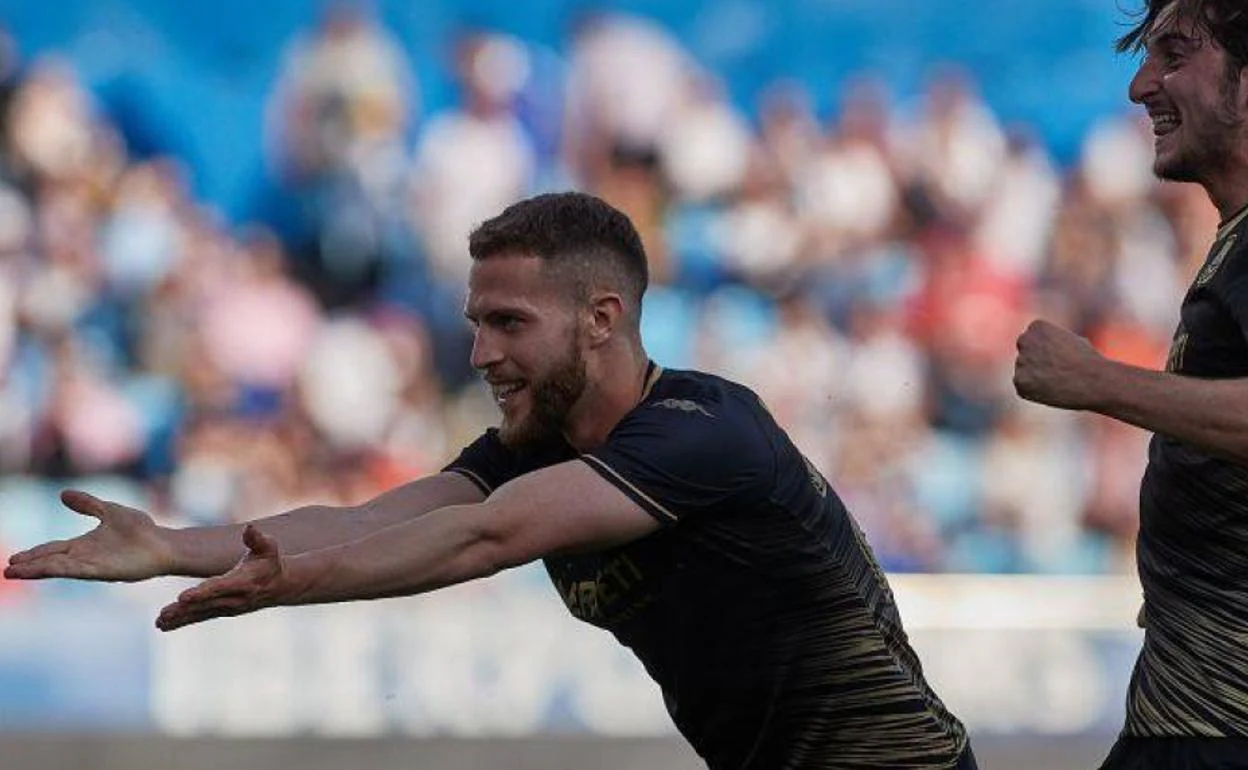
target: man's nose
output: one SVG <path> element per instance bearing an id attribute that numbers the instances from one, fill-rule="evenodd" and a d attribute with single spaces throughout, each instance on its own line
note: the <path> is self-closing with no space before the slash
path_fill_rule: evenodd
<path id="1" fill-rule="evenodd" d="M 1146 57 L 1141 63 L 1130 83 L 1128 94 L 1129 98 L 1133 103 L 1142 104 L 1159 90 L 1160 83 L 1159 72 L 1151 58 Z"/>
<path id="2" fill-rule="evenodd" d="M 473 344 L 471 353 L 470 362 L 475 369 L 484 370 L 502 360 L 502 351 L 493 339 L 493 335 L 483 328 L 478 328 L 474 334 Z"/>

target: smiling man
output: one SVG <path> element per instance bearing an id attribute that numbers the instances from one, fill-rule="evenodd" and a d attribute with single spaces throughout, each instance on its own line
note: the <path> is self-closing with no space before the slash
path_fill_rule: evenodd
<path id="1" fill-rule="evenodd" d="M 1137 560 L 1145 601 L 1140 617 L 1146 635 L 1129 690 L 1124 730 L 1103 766 L 1104 770 L 1159 768 L 1235 770 L 1248 767 L 1248 489 L 1248 68 L 1248 5 L 1241 0 L 1150 0 L 1142 19 L 1120 42 L 1120 49 L 1146 52 L 1130 87 L 1130 99 L 1147 108 L 1155 134 L 1155 173 L 1163 179 L 1201 184 L 1223 218 L 1207 260 L 1185 296 L 1165 372 L 1148 371 L 1105 360 L 1082 338 L 1045 322 L 1037 321 L 1019 338 L 1015 383 L 1023 398 L 1062 408 L 1092 410 L 1154 432 L 1142 485 Z"/>
<path id="2" fill-rule="evenodd" d="M 861 533 L 823 477 L 802 456 L 749 389 L 706 373 L 662 370 L 643 351 L 639 322 L 648 269 L 639 237 L 627 217 L 594 197 L 567 192 L 520 201 L 473 232 L 466 315 L 476 328 L 472 359 L 493 390 L 503 418 L 437 475 L 419 479 L 355 508 L 308 507 L 246 525 L 172 530 L 157 527 L 146 514 L 71 491 L 62 496 L 67 506 L 101 521 L 90 534 L 13 555 L 6 577 L 135 580 L 166 574 L 212 576 L 163 610 L 156 623 L 163 630 L 269 607 L 419 594 L 541 558 L 572 615 L 606 629 L 637 655 L 661 688 L 673 721 L 713 770 L 974 769 L 965 730 L 929 687 L 906 638 L 891 592 Z"/>

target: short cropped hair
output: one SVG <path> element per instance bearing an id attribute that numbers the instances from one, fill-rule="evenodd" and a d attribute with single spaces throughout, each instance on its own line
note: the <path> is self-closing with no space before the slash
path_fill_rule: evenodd
<path id="1" fill-rule="evenodd" d="M 469 250 L 472 258 L 478 261 L 505 254 L 525 254 L 542 258 L 553 270 L 570 277 L 581 298 L 587 298 L 591 290 L 604 288 L 619 292 L 631 307 L 631 314 L 639 314 L 642 297 L 648 285 L 648 263 L 639 234 L 627 216 L 597 197 L 579 192 L 563 192 L 538 195 L 509 205 L 502 213 L 478 226 L 469 236 Z"/>
<path id="2" fill-rule="evenodd" d="M 1147 40 L 1163 11 L 1173 3 L 1177 18 L 1194 26 L 1194 31 L 1209 37 L 1227 52 L 1230 66 L 1228 77 L 1236 77 L 1248 63 L 1248 4 L 1241 0 L 1146 0 L 1146 4 L 1138 13 L 1139 20 L 1117 42 L 1116 48 L 1121 53 L 1138 53 L 1146 46 Z"/>

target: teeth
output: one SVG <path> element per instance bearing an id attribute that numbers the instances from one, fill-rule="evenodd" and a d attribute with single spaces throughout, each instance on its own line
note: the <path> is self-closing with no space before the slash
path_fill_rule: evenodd
<path id="1" fill-rule="evenodd" d="M 495 397 L 497 401 L 502 401 L 519 390 L 523 387 L 523 383 L 508 383 L 506 384 L 498 384 L 493 387 Z"/>

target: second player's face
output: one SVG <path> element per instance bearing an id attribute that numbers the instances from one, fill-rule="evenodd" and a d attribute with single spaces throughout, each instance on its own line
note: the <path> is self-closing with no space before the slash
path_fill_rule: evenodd
<path id="1" fill-rule="evenodd" d="M 569 414 L 585 390 L 587 375 L 575 309 L 571 305 L 565 288 L 544 270 L 540 258 L 518 255 L 502 255 L 474 262 L 470 272 L 465 313 L 475 326 L 472 365 L 481 371 L 502 414 L 499 437 L 509 446 L 535 445 L 555 438 L 565 431 Z"/>
<path id="2" fill-rule="evenodd" d="M 1153 124 L 1155 156 L 1154 171 L 1159 177 L 1173 181 L 1204 182 L 1219 172 L 1244 139 L 1245 113 L 1239 78 L 1229 74 L 1227 54 L 1211 37 L 1190 22 L 1176 17 L 1171 5 L 1159 17 L 1146 39 L 1146 55 L 1131 83 L 1129 93 L 1131 100 L 1146 107 Z"/>

